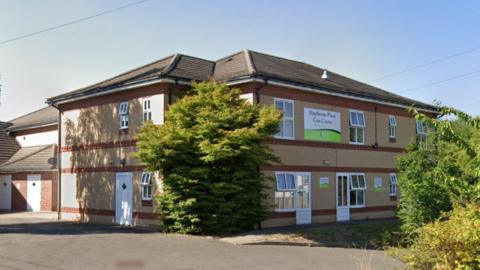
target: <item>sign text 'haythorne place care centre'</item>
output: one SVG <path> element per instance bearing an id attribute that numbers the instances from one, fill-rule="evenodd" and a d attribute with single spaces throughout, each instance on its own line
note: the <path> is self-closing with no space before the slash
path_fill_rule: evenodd
<path id="1" fill-rule="evenodd" d="M 309 108 L 304 108 L 304 139 L 311 140 L 323 141 L 332 142 L 341 142 L 341 117 L 339 112 L 328 111 Z"/>

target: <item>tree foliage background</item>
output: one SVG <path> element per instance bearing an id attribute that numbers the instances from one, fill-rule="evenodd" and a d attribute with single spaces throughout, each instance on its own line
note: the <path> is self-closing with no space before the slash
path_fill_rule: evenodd
<path id="1" fill-rule="evenodd" d="M 430 118 L 425 115 L 414 111 L 418 120 L 425 121 L 429 127 L 430 132 L 426 142 L 417 144 L 412 142 L 407 148 L 407 153 L 398 159 L 399 177 L 399 183 L 401 194 L 399 206 L 399 216 L 402 221 L 402 228 L 408 239 L 413 240 L 417 234 L 419 228 L 425 224 L 433 222 L 441 216 L 442 212 L 450 211 L 456 204 L 465 205 L 471 202 L 480 203 L 480 120 L 455 109 L 447 107 L 440 107 L 440 118 Z"/>
<path id="2" fill-rule="evenodd" d="M 281 114 L 272 106 L 259 106 L 240 98 L 240 90 L 230 88 L 224 84 L 210 81 L 196 84 L 188 94 L 170 106 L 166 114 L 164 125 L 158 126 L 149 123 L 143 128 L 138 137 L 138 157 L 145 163 L 150 171 L 159 171 L 162 175 L 163 192 L 157 196 L 162 225 L 166 231 L 195 234 L 221 234 L 237 232 L 242 230 L 251 229 L 265 219 L 269 206 L 266 202 L 265 186 L 268 178 L 260 173 L 260 166 L 278 161 L 264 141 L 277 132 Z"/>

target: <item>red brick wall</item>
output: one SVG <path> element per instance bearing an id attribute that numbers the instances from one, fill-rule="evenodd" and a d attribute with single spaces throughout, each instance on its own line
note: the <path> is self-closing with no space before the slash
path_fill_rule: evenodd
<path id="1" fill-rule="evenodd" d="M 27 183 L 28 175 L 41 175 L 41 203 L 40 203 L 42 211 L 57 211 L 57 183 L 58 175 L 57 171 L 52 171 L 50 172 L 21 172 L 12 174 L 12 210 L 17 211 L 25 211 L 27 208 Z"/>

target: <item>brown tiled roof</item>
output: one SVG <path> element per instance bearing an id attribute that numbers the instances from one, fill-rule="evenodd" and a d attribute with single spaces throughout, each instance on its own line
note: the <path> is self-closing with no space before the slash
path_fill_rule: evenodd
<path id="1" fill-rule="evenodd" d="M 11 124 L 3 122 L 0 122 L 0 164 L 1 164 L 6 161 L 20 149 L 20 146 L 14 137 L 8 134 L 7 129 L 7 128 Z"/>
<path id="2" fill-rule="evenodd" d="M 65 99 L 75 98 L 91 94 L 100 93 L 115 88 L 142 82 L 146 82 L 157 79 L 162 78 L 180 79 L 190 81 L 200 81 L 207 80 L 213 72 L 214 62 L 190 56 L 179 54 L 175 54 L 127 72 L 93 85 L 89 86 L 54 97 L 49 98 L 46 102 L 50 103 Z"/>
<path id="3" fill-rule="evenodd" d="M 47 103 L 55 103 L 60 101 L 102 92 L 119 87 L 126 86 L 161 78 L 177 79 L 189 82 L 194 81 L 200 81 L 212 78 L 219 81 L 230 82 L 243 79 L 256 79 L 276 81 L 293 85 L 307 87 L 337 94 L 383 102 L 395 103 L 405 106 L 414 105 L 423 109 L 436 110 L 434 106 L 397 95 L 381 89 L 346 77 L 327 70 L 328 79 L 321 78 L 325 69 L 308 64 L 262 53 L 245 50 L 217 60 L 216 62 L 179 54 L 173 55 L 99 83 L 71 92 L 48 99 Z"/>
<path id="4" fill-rule="evenodd" d="M 391 102 L 406 106 L 415 105 L 427 109 L 436 110 L 432 105 L 409 99 L 370 85 L 360 82 L 327 70 L 328 79 L 323 79 L 322 76 L 325 70 L 315 66 L 301 62 L 270 55 L 253 51 L 246 50 L 241 53 L 246 56 L 232 58 L 231 62 L 238 62 L 237 64 L 231 63 L 228 65 L 237 67 L 241 66 L 248 67 L 247 63 L 250 61 L 251 71 L 246 68 L 242 71 L 237 71 L 238 77 L 232 76 L 227 81 L 242 79 L 246 76 L 283 81 L 292 84 L 316 88 L 338 94 L 375 100 Z M 219 74 L 225 73 L 225 67 L 221 67 Z"/>
<path id="5" fill-rule="evenodd" d="M 49 106 L 36 111 L 35 111 L 19 117 L 8 122 L 12 124 L 12 125 L 8 127 L 8 130 L 13 132 L 16 131 L 28 129 L 38 127 L 51 125 L 58 124 L 58 110 L 51 106 Z"/>
<path id="6" fill-rule="evenodd" d="M 56 145 L 43 145 L 41 146 L 23 147 L 17 152 L 7 161 L 0 165 L 0 172 L 32 171 L 42 171 L 53 170 L 57 168 L 57 162 Z"/>

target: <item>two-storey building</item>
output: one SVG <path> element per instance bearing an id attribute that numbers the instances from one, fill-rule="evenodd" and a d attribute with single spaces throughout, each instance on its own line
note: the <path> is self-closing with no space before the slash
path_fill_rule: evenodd
<path id="1" fill-rule="evenodd" d="M 141 225 L 157 222 L 152 197 L 161 189 L 161 176 L 147 172 L 138 159 L 132 156 L 136 149 L 135 137 L 146 119 L 162 125 L 164 113 L 173 102 L 184 94 L 193 81 L 202 81 L 211 78 L 241 89 L 245 98 L 257 103 L 275 106 L 284 113 L 279 132 L 267 142 L 281 159 L 281 163 L 262 168 L 263 173 L 275 179 L 270 189 L 272 213 L 263 226 L 277 226 L 393 217 L 398 195 L 396 172 L 396 159 L 415 136 L 424 136 L 423 124 L 416 122 L 407 109 L 414 104 L 420 111 L 435 115 L 435 107 L 390 93 L 381 89 L 356 81 L 327 70 L 304 63 L 247 50 L 213 61 L 179 54 L 173 55 L 88 87 L 51 98 L 47 102 L 58 108 L 61 114 L 60 129 L 60 198 L 62 217 L 86 221 Z"/>

